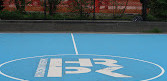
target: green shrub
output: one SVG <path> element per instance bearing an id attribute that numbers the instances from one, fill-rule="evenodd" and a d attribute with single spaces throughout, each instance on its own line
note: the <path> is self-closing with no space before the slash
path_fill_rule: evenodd
<path id="1" fill-rule="evenodd" d="M 162 33 L 162 31 L 160 29 L 156 28 L 153 29 L 148 31 L 143 31 L 146 33 Z"/>
<path id="2" fill-rule="evenodd" d="M 22 15 L 19 11 L 15 11 L 9 12 L 11 11 L 0 11 L 0 19 L 13 20 L 23 19 L 23 13 Z"/>
<path id="3" fill-rule="evenodd" d="M 24 14 L 24 19 L 27 20 L 37 20 L 44 19 L 44 17 L 45 19 L 44 14 L 37 12 L 33 13 L 28 13 Z"/>
<path id="4" fill-rule="evenodd" d="M 154 21 L 158 20 L 156 17 L 151 14 L 148 14 L 147 16 L 147 20 Z"/>
<path id="5" fill-rule="evenodd" d="M 150 10 L 150 14 L 153 16 L 158 18 L 162 20 L 167 20 L 167 0 L 150 0 L 149 6 Z"/>

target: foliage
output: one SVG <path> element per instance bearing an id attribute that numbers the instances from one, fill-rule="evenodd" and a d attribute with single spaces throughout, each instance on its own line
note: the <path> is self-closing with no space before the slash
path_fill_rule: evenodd
<path id="1" fill-rule="evenodd" d="M 116 19 L 123 17 L 125 13 L 125 11 L 129 2 L 129 0 L 123 0 L 126 2 L 124 3 L 119 3 L 118 0 L 111 0 L 110 3 L 112 3 L 114 9 L 113 10 L 113 18 Z M 124 6 L 124 5 L 126 6 L 122 9 L 119 9 L 118 6 Z"/>
<path id="2" fill-rule="evenodd" d="M 79 14 L 81 19 L 88 18 L 91 12 L 93 12 L 93 7 L 94 3 L 93 0 L 70 0 L 71 3 L 69 3 L 70 7 L 69 9 L 71 9 L 71 12 L 78 13 Z"/>
<path id="3" fill-rule="evenodd" d="M 28 4 L 32 2 L 33 1 L 26 2 L 26 0 L 15 0 L 15 3 L 17 11 L 21 11 L 19 12 L 24 13 L 25 12 L 25 8 L 26 4 Z"/>
<path id="4" fill-rule="evenodd" d="M 0 11 L 0 19 L 5 20 L 41 20 L 45 19 L 45 17 L 44 13 L 36 12 L 26 13 L 22 13 L 19 11 L 11 11 L 13 12 L 7 11 Z M 62 13 L 64 14 L 60 13 L 56 13 L 52 15 L 47 14 L 46 17 L 48 20 L 58 20 L 73 19 L 77 20 L 81 19 L 79 15 L 74 15 L 74 13 Z M 83 18 L 86 19 L 88 18 Z"/>
<path id="5" fill-rule="evenodd" d="M 61 0 L 48 0 L 49 6 L 49 14 L 52 15 L 53 15 L 53 11 L 54 13 L 57 9 L 57 5 L 60 4 Z"/>
<path id="6" fill-rule="evenodd" d="M 146 33 L 162 33 L 162 31 L 157 28 L 154 28 L 154 29 L 147 31 L 143 31 Z"/>
<path id="7" fill-rule="evenodd" d="M 0 19 L 7 19 L 11 20 L 9 19 L 16 20 L 23 19 L 23 15 L 18 11 L 8 12 L 10 11 L 0 11 Z"/>
<path id="8" fill-rule="evenodd" d="M 158 20 L 156 17 L 151 14 L 148 14 L 147 16 L 147 20 L 155 21 Z"/>
<path id="9" fill-rule="evenodd" d="M 3 10 L 4 6 L 3 5 L 3 0 L 0 0 L 0 11 Z"/>
<path id="10" fill-rule="evenodd" d="M 38 13 L 40 12 L 35 12 L 37 13 L 28 13 L 24 14 L 24 19 L 29 20 L 37 20 L 44 19 L 44 14 Z"/>
<path id="11" fill-rule="evenodd" d="M 22 13 L 19 11 L 10 11 L 12 12 L 6 11 L 1 11 L 0 14 L 0 19 L 5 20 L 41 20 L 45 19 L 45 17 L 44 13 L 40 12 L 30 12 Z M 85 20 L 89 20 L 93 19 L 92 16 L 88 16 L 86 17 L 82 16 L 81 18 L 80 14 L 74 13 L 55 13 L 52 15 L 46 14 L 46 19 L 51 20 L 70 20 L 68 19 L 73 20 L 81 20 L 79 19 Z M 98 14 L 96 15 L 96 19 L 102 19 L 107 20 L 105 19 L 110 19 L 114 18 L 112 16 L 112 14 L 108 13 L 105 14 L 107 16 L 103 16 L 105 15 L 103 14 Z M 115 20 L 131 20 L 136 16 L 138 15 L 125 15 L 119 18 L 115 18 Z M 92 15 L 92 14 L 93 13 L 89 14 Z"/>
<path id="12" fill-rule="evenodd" d="M 150 0 L 149 5 L 150 11 L 149 15 L 150 13 L 151 15 L 164 20 L 167 20 L 167 0 Z"/>

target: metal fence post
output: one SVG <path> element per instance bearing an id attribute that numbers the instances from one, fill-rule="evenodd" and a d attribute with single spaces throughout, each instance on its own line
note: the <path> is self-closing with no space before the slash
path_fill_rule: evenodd
<path id="1" fill-rule="evenodd" d="M 44 0 L 44 19 L 46 20 L 47 19 L 46 16 L 46 0 Z"/>
<path id="2" fill-rule="evenodd" d="M 146 20 L 147 16 L 147 2 L 148 4 L 147 0 L 140 1 L 142 2 L 142 17 L 144 21 Z"/>
<path id="3" fill-rule="evenodd" d="M 96 8 L 95 7 L 95 0 L 94 1 L 94 5 L 93 16 L 93 20 L 95 20 L 95 15 L 96 11 L 95 13 Z"/>

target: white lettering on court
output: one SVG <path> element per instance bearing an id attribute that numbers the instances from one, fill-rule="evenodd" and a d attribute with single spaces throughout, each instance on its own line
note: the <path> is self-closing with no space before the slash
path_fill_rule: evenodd
<path id="1" fill-rule="evenodd" d="M 95 64 L 100 64 L 108 66 L 121 66 L 113 63 L 117 63 L 117 61 L 112 59 L 92 59 L 95 61 L 103 61 L 101 62 L 95 62 Z"/>
<path id="2" fill-rule="evenodd" d="M 108 67 L 103 69 L 97 70 L 96 71 L 96 72 L 104 74 L 109 76 L 116 77 L 133 77 L 131 76 L 125 75 L 113 72 L 113 71 L 123 68 L 121 65 L 113 64 L 116 63 L 117 63 L 117 61 L 112 59 L 94 59 L 92 60 L 99 61 L 105 61 L 103 62 L 95 62 L 95 64 L 100 64 L 105 65 L 110 67 Z"/>
<path id="3" fill-rule="evenodd" d="M 104 74 L 109 76 L 116 77 L 131 77 L 133 76 L 129 76 L 117 73 L 113 72 L 111 72 L 122 68 L 124 67 L 108 67 L 103 69 L 97 70 L 96 71 L 96 72 Z"/>
<path id="4" fill-rule="evenodd" d="M 82 66 L 93 66 L 90 59 L 83 58 L 85 59 L 81 58 L 80 57 L 79 61 L 67 61 L 64 63 L 79 63 L 81 67 Z"/>
<path id="5" fill-rule="evenodd" d="M 48 75 L 46 76 L 51 77 L 62 77 L 62 59 L 60 58 L 52 58 L 50 61 L 49 70 L 48 71 Z"/>
<path id="6" fill-rule="evenodd" d="M 82 73 L 87 73 L 91 71 L 91 69 L 83 67 L 66 67 L 66 69 L 76 69 L 76 71 L 68 71 L 64 72 L 67 74 L 71 74 Z"/>
<path id="7" fill-rule="evenodd" d="M 112 72 L 122 68 L 124 67 L 122 66 L 114 63 L 117 63 L 117 61 L 112 59 L 93 59 L 94 62 L 95 60 L 94 64 L 106 66 L 108 66 L 106 69 L 106 67 L 102 69 L 98 70 L 95 71 L 95 72 L 110 76 L 115 77 L 133 77 L 131 76 L 130 76 L 114 72 Z M 65 67 L 65 69 L 69 70 L 64 72 L 67 74 L 71 74 L 86 73 L 91 72 L 91 69 L 87 67 L 91 67 L 93 66 L 90 59 L 86 58 L 81 58 L 77 61 L 65 61 L 65 63 L 73 63 L 78 64 L 81 66 L 79 67 Z M 51 58 L 50 61 L 49 70 L 48 68 L 48 73 L 47 77 L 62 77 L 62 58 Z M 44 77 L 46 67 L 47 63 L 47 59 L 40 59 L 40 61 L 36 72 L 35 77 Z"/>
<path id="8" fill-rule="evenodd" d="M 67 61 L 65 63 L 79 63 L 80 64 L 80 66 L 82 66 L 82 67 L 66 67 L 65 69 L 76 69 L 76 71 L 67 71 L 65 72 L 66 74 L 87 73 L 91 71 L 91 69 L 88 68 L 86 68 L 86 65 L 87 67 L 94 66 L 92 65 L 91 60 L 86 58 L 83 59 L 83 58 L 80 58 L 79 61 Z M 84 67 L 83 67 L 84 66 Z"/>
<path id="9" fill-rule="evenodd" d="M 38 66 L 37 71 L 36 69 L 35 77 L 44 77 L 46 67 L 47 63 L 47 60 L 49 59 L 45 58 L 46 59 L 41 58 L 39 63 Z"/>

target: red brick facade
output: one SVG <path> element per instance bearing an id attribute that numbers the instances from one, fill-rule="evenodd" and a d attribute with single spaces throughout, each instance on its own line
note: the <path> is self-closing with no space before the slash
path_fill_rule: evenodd
<path id="1" fill-rule="evenodd" d="M 125 13 L 141 13 L 142 5 L 140 2 L 140 0 L 116 0 L 116 2 L 113 2 L 113 0 L 96 0 L 95 7 L 96 5 L 96 13 L 120 13 L 120 9 L 121 10 L 125 9 Z M 42 11 L 44 10 L 43 6 L 40 5 L 43 5 L 43 0 L 32 0 L 32 3 L 26 4 L 25 10 L 28 11 Z M 58 6 L 57 12 L 69 12 L 71 11 L 67 8 L 71 7 L 69 5 L 70 1 L 68 0 L 64 0 L 66 1 L 62 1 Z M 16 8 L 14 2 L 14 0 L 10 1 L 12 0 L 5 0 L 4 3 L 5 8 L 4 9 L 12 11 L 13 10 Z M 31 0 L 26 0 L 26 3 L 30 1 Z"/>

